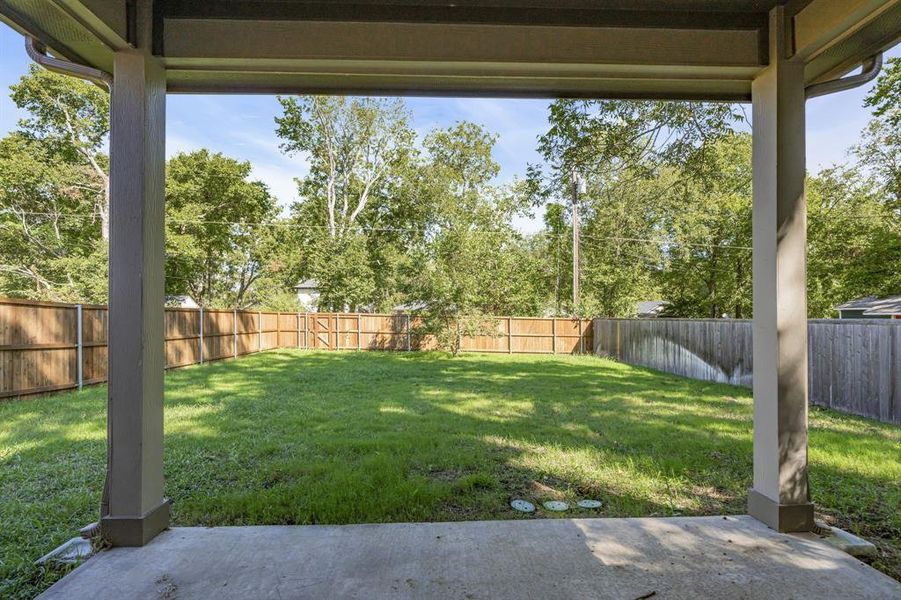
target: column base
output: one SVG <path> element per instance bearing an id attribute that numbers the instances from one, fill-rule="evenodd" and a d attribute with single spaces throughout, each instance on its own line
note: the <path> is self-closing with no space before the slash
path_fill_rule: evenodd
<path id="1" fill-rule="evenodd" d="M 749 515 L 761 521 L 769 527 L 782 533 L 813 531 L 815 527 L 814 520 L 814 503 L 795 504 L 789 505 L 777 503 L 768 497 L 752 489 L 749 493 L 748 502 L 748 511 Z"/>
<path id="2" fill-rule="evenodd" d="M 139 517 L 124 517 L 110 516 L 102 517 L 100 522 L 102 538 L 114 546 L 143 546 L 161 532 L 169 527 L 170 519 L 170 503 L 169 499 L 164 499 L 158 506 Z"/>

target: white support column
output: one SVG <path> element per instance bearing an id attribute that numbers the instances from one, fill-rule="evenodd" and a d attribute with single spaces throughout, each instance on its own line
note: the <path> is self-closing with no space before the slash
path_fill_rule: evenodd
<path id="1" fill-rule="evenodd" d="M 118 51 L 114 57 L 114 80 L 110 109 L 110 206 L 109 295 L 108 476 L 108 508 L 101 517 L 102 535 L 115 546 L 143 545 L 169 525 L 169 505 L 163 494 L 164 260 L 164 195 L 166 82 L 161 63 L 149 54 L 150 41 L 151 3 L 139 0 L 136 5 L 137 49 Z"/>
<path id="2" fill-rule="evenodd" d="M 807 468 L 807 331 L 806 284 L 805 122 L 804 64 L 789 58 L 790 31 L 781 6 L 770 13 L 770 64 L 753 82 L 753 318 L 754 474 L 749 499 L 749 513 L 778 531 L 807 531 L 813 528 L 813 506 L 810 501 Z"/>

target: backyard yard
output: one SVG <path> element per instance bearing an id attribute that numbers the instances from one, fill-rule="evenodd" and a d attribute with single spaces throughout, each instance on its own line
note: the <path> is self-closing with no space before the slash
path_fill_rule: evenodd
<path id="1" fill-rule="evenodd" d="M 174 525 L 306 524 L 534 518 L 556 516 L 545 511 L 526 516 L 509 508 L 511 497 L 532 500 L 598 498 L 604 503 L 599 510 L 569 510 L 565 517 L 743 514 L 752 471 L 751 402 L 749 390 L 675 377 L 592 357 L 467 354 L 455 359 L 440 353 L 337 353 L 278 350 L 239 359 L 169 371 L 166 380 L 166 495 L 173 500 Z M 0 598 L 29 598 L 63 574 L 33 567 L 33 561 L 97 518 L 105 465 L 106 387 L 96 386 L 82 391 L 0 402 Z M 882 554 L 873 566 L 901 579 L 901 428 L 823 410 L 811 410 L 810 473 L 813 497 L 822 518 L 877 543 Z"/>

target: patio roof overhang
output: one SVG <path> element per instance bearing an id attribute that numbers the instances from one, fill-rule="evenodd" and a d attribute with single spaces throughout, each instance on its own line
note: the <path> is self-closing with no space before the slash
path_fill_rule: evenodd
<path id="1" fill-rule="evenodd" d="M 749 101 L 752 81 L 769 62 L 768 13 L 775 6 L 783 6 L 792 26 L 787 57 L 803 61 L 807 86 L 843 75 L 896 41 L 901 25 L 901 0 L 457 0 L 453 2 L 437 0 L 158 0 L 153 3 L 152 50 L 165 67 L 168 93 L 271 93 L 275 92 L 645 98 L 684 98 Z M 57 55 L 111 72 L 114 53 L 136 44 L 134 24 L 129 25 L 129 0 L 7 0 L 0 5 L 1 18 L 23 33 L 37 37 Z"/>

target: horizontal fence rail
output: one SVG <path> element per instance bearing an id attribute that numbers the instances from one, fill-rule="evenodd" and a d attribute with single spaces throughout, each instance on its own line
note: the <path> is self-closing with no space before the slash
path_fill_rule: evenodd
<path id="1" fill-rule="evenodd" d="M 165 367 L 175 368 L 280 348 L 303 348 L 329 350 L 383 350 L 406 351 L 429 350 L 436 348 L 433 338 L 416 334 L 422 320 L 410 314 L 303 313 L 165 308 Z M 100 305 L 52 303 L 24 300 L 0 299 L 0 398 L 75 388 L 106 381 L 108 308 Z M 497 317 L 497 334 L 463 338 L 462 351 L 522 354 L 571 354 L 593 351 L 593 330 L 590 319 Z"/>
<path id="2" fill-rule="evenodd" d="M 809 400 L 813 404 L 901 425 L 901 323 L 888 320 L 810 320 L 808 324 Z M 752 322 L 744 320 L 649 319 L 594 319 L 594 353 L 628 363 L 701 380 L 721 382 L 751 387 L 753 371 L 752 348 Z"/>

